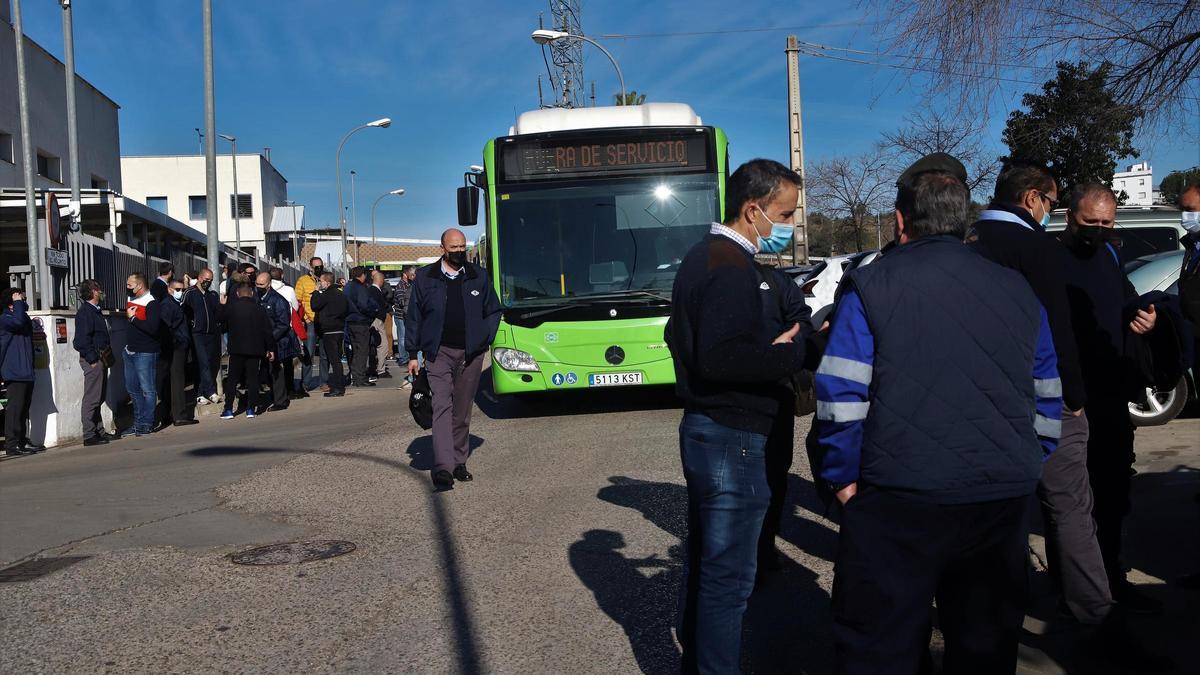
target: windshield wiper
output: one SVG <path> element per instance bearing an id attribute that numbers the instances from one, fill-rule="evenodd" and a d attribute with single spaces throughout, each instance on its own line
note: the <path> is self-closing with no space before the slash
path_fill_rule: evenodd
<path id="1" fill-rule="evenodd" d="M 627 289 L 608 293 L 588 294 L 573 296 L 573 297 L 591 300 L 618 299 L 639 296 L 666 302 L 670 302 L 670 298 L 666 296 L 648 290 L 640 289 Z"/>

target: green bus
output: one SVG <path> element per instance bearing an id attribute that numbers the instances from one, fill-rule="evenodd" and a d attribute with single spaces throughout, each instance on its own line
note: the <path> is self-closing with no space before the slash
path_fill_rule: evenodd
<path id="1" fill-rule="evenodd" d="M 486 143 L 483 167 L 473 167 L 458 195 L 460 224 L 477 223 L 480 192 L 485 198 L 486 231 L 479 239 L 479 259 L 490 275 L 503 307 L 503 317 L 492 351 L 492 375 L 495 393 L 510 394 L 563 389 L 672 384 L 675 378 L 671 356 L 663 339 L 674 275 L 688 249 L 705 235 L 723 213 L 728 141 L 722 129 L 706 126 L 687 104 L 654 103 L 638 106 L 537 110 L 520 115 L 510 134 Z"/>

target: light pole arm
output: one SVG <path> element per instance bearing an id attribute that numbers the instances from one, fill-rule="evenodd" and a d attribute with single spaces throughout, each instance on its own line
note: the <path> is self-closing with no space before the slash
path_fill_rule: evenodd
<path id="1" fill-rule="evenodd" d="M 342 206 L 342 189 L 340 180 L 341 176 L 340 169 L 340 154 L 346 142 L 352 135 L 358 131 L 368 127 L 368 124 L 363 124 L 353 129 L 342 138 L 338 146 L 335 157 L 336 167 L 336 181 L 338 197 L 339 211 L 339 218 L 344 228 L 345 222 L 345 218 Z"/>
<path id="2" fill-rule="evenodd" d="M 603 46 L 599 43 L 585 36 L 579 35 L 571 35 L 570 37 L 589 43 L 601 50 L 609 59 L 616 70 L 619 79 L 621 95 L 621 104 L 625 106 L 626 96 L 626 90 L 622 72 L 618 63 L 611 53 Z"/>

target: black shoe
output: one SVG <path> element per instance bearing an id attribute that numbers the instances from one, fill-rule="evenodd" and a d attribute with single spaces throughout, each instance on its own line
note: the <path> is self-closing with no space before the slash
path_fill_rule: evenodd
<path id="1" fill-rule="evenodd" d="M 454 477 L 449 471 L 443 470 L 438 470 L 433 472 L 432 477 L 432 481 L 436 489 L 449 489 L 453 487 L 454 481 Z"/>
<path id="2" fill-rule="evenodd" d="M 1140 673 L 1155 672 L 1166 672 L 1174 669 L 1175 664 L 1171 658 L 1150 651 L 1141 640 L 1128 627 L 1125 612 L 1119 606 L 1113 610 L 1100 627 L 1095 636 L 1099 651 L 1107 661 L 1113 663 L 1130 672 Z"/>
<path id="3" fill-rule="evenodd" d="M 22 448 L 26 454 L 32 454 L 45 451 L 46 447 L 42 445 L 38 445 L 28 441 L 22 443 Z"/>
<path id="4" fill-rule="evenodd" d="M 373 382 L 369 381 L 367 382 L 359 383 L 353 386 L 360 387 L 373 387 L 378 386 Z"/>
<path id="5" fill-rule="evenodd" d="M 267 411 L 273 412 L 277 412 L 287 410 L 289 406 L 288 402 L 283 404 L 273 404 L 268 407 Z"/>
<path id="6" fill-rule="evenodd" d="M 101 436 L 95 436 L 83 440 L 83 446 L 88 447 L 103 445 L 109 442 L 105 437 Z"/>
<path id="7" fill-rule="evenodd" d="M 107 442 L 112 442 L 118 440 L 122 437 L 118 434 L 109 434 L 106 432 L 101 432 L 96 436 L 103 439 Z"/>
<path id="8" fill-rule="evenodd" d="M 323 397 L 343 397 L 345 394 L 344 390 L 332 390 L 324 394 L 323 393 Z"/>
<path id="9" fill-rule="evenodd" d="M 199 421 L 195 419 L 182 419 L 180 420 L 176 420 L 172 425 L 177 427 L 193 425 L 199 423 Z"/>
<path id="10" fill-rule="evenodd" d="M 1145 594 L 1128 581 L 1118 581 L 1112 589 L 1114 600 L 1129 613 L 1147 615 L 1163 613 L 1164 609 L 1163 603 Z"/>
<path id="11" fill-rule="evenodd" d="M 389 372 L 385 370 L 385 371 L 377 375 L 378 378 L 382 378 L 389 379 L 393 377 Z"/>
<path id="12" fill-rule="evenodd" d="M 459 481 L 468 482 L 473 480 L 473 476 L 467 469 L 465 464 L 460 464 L 455 467 L 453 474 L 453 477 Z"/>
<path id="13" fill-rule="evenodd" d="M 20 447 L 8 447 L 4 449 L 7 456 L 19 456 L 23 455 L 34 454 L 32 450 L 26 450 Z"/>

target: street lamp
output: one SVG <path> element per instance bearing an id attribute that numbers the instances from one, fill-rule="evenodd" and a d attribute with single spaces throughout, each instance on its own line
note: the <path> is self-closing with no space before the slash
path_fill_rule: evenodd
<path id="1" fill-rule="evenodd" d="M 372 244 L 377 246 L 375 222 L 375 208 L 382 199 L 390 195 L 401 196 L 405 195 L 405 191 L 402 187 L 397 189 L 392 190 L 379 196 L 373 203 L 371 211 L 372 235 Z"/>
<path id="2" fill-rule="evenodd" d="M 340 167 L 340 154 L 343 147 L 349 137 L 358 131 L 369 127 L 386 128 L 391 125 L 391 119 L 385 117 L 359 126 L 353 129 L 344 136 L 338 146 L 335 157 L 338 203 L 338 208 L 343 254 L 342 263 L 345 264 L 347 253 L 347 242 L 346 223 L 343 206 Z"/>
<path id="3" fill-rule="evenodd" d="M 626 99 L 626 90 L 622 72 L 617 62 L 611 53 L 599 43 L 585 36 L 572 34 L 564 32 L 545 29 L 537 29 L 531 35 L 531 40 L 540 45 L 546 45 L 557 40 L 568 39 L 574 39 L 589 43 L 601 50 L 609 59 L 615 68 L 620 82 L 621 98 L 622 106 Z"/>
<path id="4" fill-rule="evenodd" d="M 357 266 L 359 263 L 359 243 L 357 239 L 356 203 L 356 170 L 350 170 L 351 186 L 351 202 L 350 209 L 352 230 L 355 246 L 355 252 L 354 261 Z"/>
<path id="5" fill-rule="evenodd" d="M 237 155 L 236 148 L 237 139 L 232 136 L 224 134 L 216 134 L 220 137 L 228 141 L 232 144 L 233 195 L 233 212 L 235 223 L 235 248 L 240 251 L 240 208 L 238 192 L 236 162 Z M 218 216 L 220 208 L 218 204 L 217 208 Z"/>

